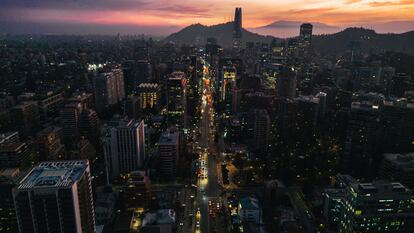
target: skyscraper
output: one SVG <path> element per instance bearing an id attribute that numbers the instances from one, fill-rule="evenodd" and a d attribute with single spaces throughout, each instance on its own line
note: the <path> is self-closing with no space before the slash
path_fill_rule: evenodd
<path id="1" fill-rule="evenodd" d="M 146 158 L 145 155 L 144 121 L 140 121 L 125 119 L 115 119 L 104 127 L 102 140 L 106 164 L 109 171 L 109 177 L 114 178 L 120 175 L 121 173 L 135 171 L 143 167 Z"/>
<path id="2" fill-rule="evenodd" d="M 234 23 L 233 42 L 233 49 L 237 51 L 241 49 L 242 45 L 242 8 L 236 8 L 235 11 Z"/>
<path id="3" fill-rule="evenodd" d="M 282 69 L 279 77 L 277 77 L 276 82 L 276 93 L 278 97 L 294 98 L 296 96 L 297 80 L 297 76 L 296 72 L 291 69 L 287 67 L 286 67 Z"/>
<path id="4" fill-rule="evenodd" d="M 266 109 L 255 109 L 254 114 L 255 115 L 254 122 L 254 140 L 253 145 L 254 143 L 254 148 L 259 151 L 267 151 L 267 149 L 269 144 L 270 124 L 271 124 L 270 117 Z"/>
<path id="5" fill-rule="evenodd" d="M 344 150 L 343 162 L 342 166 L 348 169 L 351 174 L 357 178 L 363 177 L 365 175 L 369 174 L 370 168 L 372 168 L 375 151 L 378 142 L 377 138 L 380 136 L 379 131 L 379 107 L 367 101 L 363 102 L 352 102 L 347 129 Z"/>
<path id="6" fill-rule="evenodd" d="M 98 74 L 94 79 L 94 87 L 96 107 L 98 111 L 102 111 L 111 106 L 116 104 L 121 101 L 125 97 L 125 93 L 123 72 L 121 68 L 116 67 L 112 69 L 111 68 L 110 72 L 102 73 Z"/>
<path id="7" fill-rule="evenodd" d="M 19 184 L 13 192 L 13 197 L 16 211 L 19 233 L 48 232 L 85 233 L 95 233 L 95 219 L 89 162 L 86 160 L 75 160 L 73 161 L 44 162 L 35 167 L 21 180 Z"/>
<path id="8" fill-rule="evenodd" d="M 185 116 L 186 112 L 186 86 L 187 80 L 185 74 L 182 72 L 173 72 L 167 80 L 167 100 L 168 120 L 170 125 L 174 125 L 178 127 L 183 126 L 185 122 L 184 121 Z"/>
<path id="9" fill-rule="evenodd" d="M 80 115 L 83 110 L 83 108 L 81 104 L 76 102 L 72 102 L 67 104 L 61 109 L 59 116 L 60 116 L 60 121 L 62 128 L 62 134 L 65 145 L 69 146 L 73 144 L 79 137 L 79 127 Z"/>
<path id="10" fill-rule="evenodd" d="M 138 93 L 142 100 L 142 109 L 155 109 L 159 104 L 161 94 L 161 90 L 160 86 L 156 83 L 142 83 L 138 85 Z"/>
<path id="11" fill-rule="evenodd" d="M 14 208 L 12 191 L 14 187 L 18 184 L 20 174 L 20 170 L 16 168 L 11 168 L 7 169 L 0 169 L 0 201 L 1 199 L 0 206 L 0 233 L 14 233 L 18 232 L 17 221 L 15 213 L 15 208 Z"/>
<path id="12" fill-rule="evenodd" d="M 158 159 L 160 166 L 160 173 L 167 177 L 175 174 L 176 172 L 177 164 L 179 156 L 179 131 L 173 129 L 169 129 L 163 133 L 159 140 L 157 144 L 158 152 Z"/>
<path id="13" fill-rule="evenodd" d="M 309 23 L 305 23 L 300 26 L 300 34 L 301 44 L 305 46 L 311 44 L 312 34 L 313 29 L 313 25 Z"/>
<path id="14" fill-rule="evenodd" d="M 233 66 L 223 66 L 222 71 L 222 78 L 221 76 L 222 88 L 221 92 L 222 94 L 222 102 L 224 106 L 224 110 L 227 116 L 231 115 L 233 111 L 233 101 L 234 93 L 236 86 L 237 69 Z"/>

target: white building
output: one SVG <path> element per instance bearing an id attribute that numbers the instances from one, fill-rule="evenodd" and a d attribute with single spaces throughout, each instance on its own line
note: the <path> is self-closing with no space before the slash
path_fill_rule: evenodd
<path id="1" fill-rule="evenodd" d="M 108 123 L 103 129 L 102 141 L 104 149 L 104 154 L 109 176 L 110 178 L 114 178 L 125 172 L 129 172 L 138 170 L 143 167 L 146 159 L 145 150 L 145 144 L 144 121 L 131 120 L 123 118 L 125 119 L 116 119 Z"/>

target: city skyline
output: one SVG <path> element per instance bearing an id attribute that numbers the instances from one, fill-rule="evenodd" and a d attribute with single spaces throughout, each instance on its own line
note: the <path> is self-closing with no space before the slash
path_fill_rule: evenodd
<path id="1" fill-rule="evenodd" d="M 150 233 L 414 233 L 414 31 L 399 33 L 411 29 L 409 20 L 387 33 L 377 28 L 342 28 L 316 18 L 336 9 L 316 0 L 306 3 L 295 0 L 307 22 L 295 19 L 295 13 L 287 20 L 279 20 L 262 27 L 254 27 L 270 10 L 290 11 L 294 5 L 272 8 L 269 0 L 254 4 L 245 0 L 242 6 L 233 7 L 233 0 L 223 0 L 219 6 L 212 0 L 205 0 L 198 4 L 178 0 L 173 3 L 144 0 L 18 0 L 1 0 L 0 13 L 0 162 L 0 233 Z M 412 1 L 376 2 L 343 0 L 355 7 L 367 4 L 390 10 L 412 5 Z M 229 11 L 233 11 L 226 23 L 208 26 L 191 21 L 199 19 L 208 25 L 215 23 Z M 182 28 L 181 24 L 187 27 L 164 38 L 147 33 L 169 33 Z M 378 18 L 373 23 L 390 27 L 396 23 L 384 23 Z M 138 9 L 148 13 L 137 18 Z M 342 13 L 338 12 L 336 22 L 341 22 Z M 2 33 L 7 28 L 14 28 L 14 32 Z M 128 19 L 124 12 L 135 12 Z M 252 14 L 262 8 L 263 15 Z M 384 20 L 394 18 L 384 13 Z M 350 17 L 350 22 L 364 17 Z"/>
<path id="2" fill-rule="evenodd" d="M 92 0 L 74 1 L 75 0 L 57 1 L 43 0 L 35 1 L 15 0 L 17 1 L 3 0 L 0 9 L 0 32 L 7 33 L 36 33 L 43 34 L 47 33 L 64 34 L 115 34 L 119 32 L 123 34 L 147 34 L 164 36 L 177 31 L 184 27 L 196 23 L 207 25 L 213 25 L 232 21 L 233 12 L 229 9 L 241 6 L 244 10 L 244 28 L 255 28 L 265 26 L 276 21 L 287 21 L 318 22 L 336 27 L 340 29 L 352 26 L 372 28 L 380 32 L 394 32 L 398 33 L 414 29 L 414 1 L 410 0 L 385 1 L 365 0 L 345 0 L 329 1 L 313 0 L 309 1 L 297 0 L 286 2 L 278 2 L 267 0 L 262 0 L 258 2 L 226 0 L 218 2 L 217 0 L 207 0 L 202 2 L 181 0 L 170 2 L 162 0 L 151 1 L 141 0 L 125 0 L 117 1 L 105 0 L 97 2 Z"/>

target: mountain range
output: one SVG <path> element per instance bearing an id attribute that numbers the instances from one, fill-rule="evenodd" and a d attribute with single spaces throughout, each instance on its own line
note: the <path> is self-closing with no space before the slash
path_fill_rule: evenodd
<path id="1" fill-rule="evenodd" d="M 322 35 L 315 35 L 312 42 L 315 49 L 323 53 L 335 53 L 343 51 L 347 49 L 351 43 L 358 42 L 362 50 L 369 50 L 374 49 L 385 50 L 389 50 L 407 53 L 414 56 L 414 31 L 397 34 L 393 34 L 389 33 L 385 34 L 378 33 L 371 29 L 357 28 L 349 28 L 335 33 Z M 173 42 L 177 44 L 198 45 L 204 45 L 208 37 L 213 37 L 217 39 L 219 45 L 229 49 L 232 45 L 233 27 L 233 22 L 210 26 L 206 26 L 199 24 L 193 24 L 163 39 L 168 42 Z M 279 38 L 272 36 L 264 36 L 249 30 L 243 29 L 242 35 L 244 42 L 262 42 L 267 43 Z M 300 22 L 288 23 L 280 23 L 266 26 L 267 28 L 287 26 L 292 27 L 301 23 Z M 322 24 L 316 24 L 315 27 L 324 27 L 331 28 L 331 26 Z M 296 27 L 296 37 L 299 33 L 299 27 Z"/>
<path id="2" fill-rule="evenodd" d="M 267 25 L 259 27 L 252 28 L 247 29 L 263 35 L 270 35 L 283 38 L 296 36 L 299 32 L 300 25 L 305 22 L 297 21 L 285 21 L 277 21 Z M 310 22 L 313 26 L 313 30 L 314 34 L 331 34 L 337 32 L 341 30 L 339 27 L 326 24 L 317 22 Z"/>

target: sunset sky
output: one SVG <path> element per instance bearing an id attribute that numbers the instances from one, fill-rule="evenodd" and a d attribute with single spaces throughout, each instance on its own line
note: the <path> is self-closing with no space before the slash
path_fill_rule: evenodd
<path id="1" fill-rule="evenodd" d="M 259 27 L 280 20 L 288 20 L 320 22 L 341 27 L 352 26 L 364 26 L 368 27 L 382 23 L 393 21 L 401 21 L 414 27 L 414 0 L 291 0 L 287 1 L 269 0 L 124 0 L 0 0 L 0 30 L 15 32 L 41 29 L 45 31 L 49 27 L 54 32 L 73 30 L 72 33 L 76 33 L 76 27 L 80 30 L 103 32 L 107 29 L 109 34 L 112 29 L 117 27 L 124 30 L 141 30 L 145 33 L 150 33 L 156 30 L 168 33 L 194 23 L 199 23 L 210 25 L 226 22 L 232 20 L 234 7 L 243 7 L 243 26 L 247 28 Z M 138 32 L 134 31 L 130 34 Z"/>

